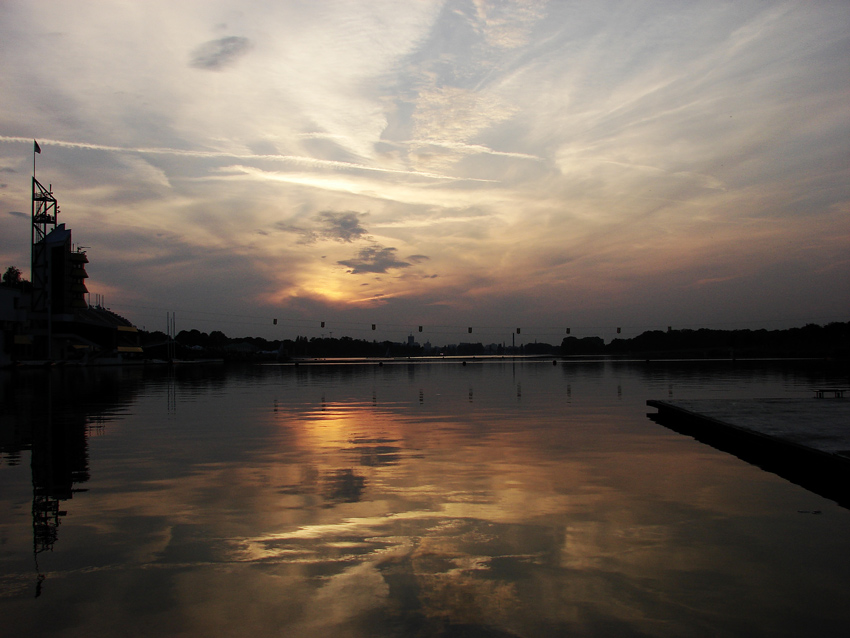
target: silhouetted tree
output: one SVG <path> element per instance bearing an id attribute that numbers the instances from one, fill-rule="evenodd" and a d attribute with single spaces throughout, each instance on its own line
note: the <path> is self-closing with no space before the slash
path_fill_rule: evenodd
<path id="1" fill-rule="evenodd" d="M 209 335 L 209 344 L 214 347 L 220 347 L 229 344 L 230 340 L 223 332 L 215 330 L 217 331 L 212 331 Z"/>
<path id="2" fill-rule="evenodd" d="M 23 281 L 21 270 L 14 266 L 9 266 L 2 276 L 2 285 L 9 287 L 20 287 L 24 280 Z"/>

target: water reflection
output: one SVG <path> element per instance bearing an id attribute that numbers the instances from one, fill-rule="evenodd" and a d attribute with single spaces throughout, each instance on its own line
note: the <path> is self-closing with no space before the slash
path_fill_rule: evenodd
<path id="1" fill-rule="evenodd" d="M 41 595 L 45 577 L 39 569 L 39 554 L 52 551 L 59 538 L 60 523 L 68 513 L 63 507 L 63 503 L 72 499 L 75 494 L 87 491 L 79 486 L 89 480 L 88 436 L 103 434 L 105 426 L 132 399 L 132 391 L 128 385 L 117 385 L 115 373 L 102 374 L 88 370 L 69 374 L 54 370 L 22 371 L 23 380 L 7 375 L 0 378 L 3 398 L 1 414 L 3 426 L 0 430 L 0 450 L 9 465 L 17 466 L 24 450 L 30 451 L 32 498 L 32 542 L 36 581 L 35 596 Z"/>
<path id="2" fill-rule="evenodd" d="M 646 420 L 645 399 L 675 394 L 732 392 L 790 397 L 809 384 L 809 372 L 598 364 L 557 365 L 471 362 L 467 365 L 309 366 L 128 374 L 79 381 L 55 375 L 51 385 L 5 378 L 3 426 L 3 465 L 0 521 L 3 537 L 0 614 L 15 633 L 79 632 L 110 635 L 134 626 L 155 626 L 164 635 L 529 636 L 566 635 L 798 635 L 803 631 L 835 636 L 847 623 L 848 513 L 796 486 Z M 50 547 L 37 558 L 45 579 L 37 613 L 32 598 L 31 526 L 22 524 L 16 504 L 47 484 L 59 511 L 68 511 Z M 31 485 L 20 481 L 31 453 Z"/>

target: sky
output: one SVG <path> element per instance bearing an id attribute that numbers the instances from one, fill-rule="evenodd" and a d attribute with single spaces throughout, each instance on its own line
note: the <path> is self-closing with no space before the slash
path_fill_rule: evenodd
<path id="1" fill-rule="evenodd" d="M 0 266 L 17 265 L 29 278 L 32 141 L 38 139 L 37 178 L 52 187 L 75 243 L 88 250 L 88 291 L 142 328 L 165 331 L 168 312 L 180 328 L 275 339 L 322 336 L 442 342 L 562 341 L 569 327 L 573 336 L 632 336 L 647 330 L 674 328 L 782 328 L 850 319 L 850 5 L 843 1 L 442 1 L 2 0 L 0 13 Z"/>

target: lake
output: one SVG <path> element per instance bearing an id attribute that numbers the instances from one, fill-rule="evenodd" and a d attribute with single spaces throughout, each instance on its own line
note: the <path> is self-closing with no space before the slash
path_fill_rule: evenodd
<path id="1" fill-rule="evenodd" d="M 103 636 L 741 636 L 843 636 L 850 625 L 850 511 L 760 468 L 665 428 L 647 417 L 646 399 L 810 397 L 812 386 L 848 385 L 847 365 L 832 367 L 820 362 L 641 362 L 480 359 L 428 362 L 55 370 L 0 372 L 0 635 Z"/>

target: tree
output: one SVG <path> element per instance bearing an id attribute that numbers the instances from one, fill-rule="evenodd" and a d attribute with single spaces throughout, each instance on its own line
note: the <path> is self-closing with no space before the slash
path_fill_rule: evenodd
<path id="1" fill-rule="evenodd" d="M 222 347 L 226 345 L 231 341 L 223 332 L 217 330 L 213 330 L 209 335 L 209 344 L 213 347 Z"/>
<path id="2" fill-rule="evenodd" d="M 2 285 L 9 287 L 20 287 L 24 280 L 23 281 L 21 270 L 14 266 L 9 266 L 2 276 Z"/>

